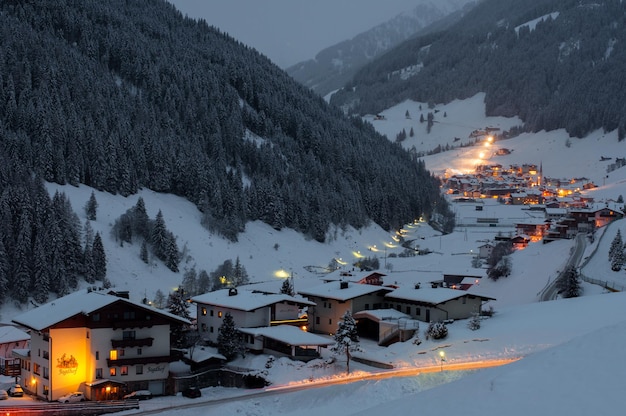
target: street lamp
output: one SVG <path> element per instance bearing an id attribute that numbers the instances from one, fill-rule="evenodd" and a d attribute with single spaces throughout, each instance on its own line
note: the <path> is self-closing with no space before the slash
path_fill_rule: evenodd
<path id="1" fill-rule="evenodd" d="M 439 353 L 441 361 L 441 370 L 439 371 L 443 371 L 443 364 L 446 360 L 445 355 L 445 351 L 441 350 Z"/>

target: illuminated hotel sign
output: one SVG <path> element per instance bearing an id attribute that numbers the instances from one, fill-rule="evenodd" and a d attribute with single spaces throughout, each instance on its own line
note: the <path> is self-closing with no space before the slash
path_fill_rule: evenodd
<path id="1" fill-rule="evenodd" d="M 57 358 L 57 368 L 59 368 L 59 374 L 64 375 L 71 374 L 76 375 L 78 367 L 78 363 L 73 355 L 70 355 L 68 359 L 65 353 L 59 358 Z"/>

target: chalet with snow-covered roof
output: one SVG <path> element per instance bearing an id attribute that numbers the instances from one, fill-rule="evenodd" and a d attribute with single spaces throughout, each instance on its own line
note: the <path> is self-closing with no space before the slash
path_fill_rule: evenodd
<path id="1" fill-rule="evenodd" d="M 482 244 L 484 245 L 479 246 L 479 258 L 483 259 L 488 258 L 490 257 L 492 253 L 495 246 L 493 244 L 489 243 Z"/>
<path id="2" fill-rule="evenodd" d="M 530 218 L 523 221 L 517 222 L 515 224 L 516 233 L 519 235 L 526 236 L 528 237 L 530 241 L 536 242 L 541 240 L 547 231 L 549 227 L 550 223 L 544 219 L 546 218 Z"/>
<path id="3" fill-rule="evenodd" d="M 333 281 L 299 291 L 299 294 L 306 297 L 316 305 L 308 309 L 308 321 L 309 329 L 313 332 L 329 334 L 334 334 L 344 313 L 349 310 L 352 314 L 364 310 L 373 310 L 383 308 L 385 294 L 391 292 L 393 288 L 375 285 L 362 284 L 346 281 Z"/>
<path id="4" fill-rule="evenodd" d="M 306 362 L 321 357 L 321 348 L 334 344 L 334 340 L 330 338 L 326 338 L 312 333 L 307 332 L 295 326 L 289 325 L 277 325 L 279 326 L 248 328 L 239 328 L 239 332 L 243 334 L 246 341 L 246 348 L 253 353 L 263 353 L 280 356 L 285 356 L 297 360 Z"/>
<path id="5" fill-rule="evenodd" d="M 186 319 L 151 307 L 100 291 L 81 290 L 33 309 L 14 318 L 13 322 L 29 329 L 31 337 L 30 348 L 21 352 L 12 351 L 22 360 L 21 378 L 25 389 L 38 398 L 53 401 L 70 392 L 82 391 L 89 400 L 103 400 L 121 398 L 124 391 L 141 390 L 150 390 L 154 395 L 165 394 L 170 362 L 170 325 L 189 324 Z"/>
<path id="6" fill-rule="evenodd" d="M 385 295 L 385 302 L 389 308 L 393 308 L 410 316 L 414 319 L 426 322 L 441 322 L 449 320 L 464 319 L 471 317 L 473 313 L 481 313 L 483 303 L 494 299 L 489 297 L 478 295 L 464 291 L 440 287 L 434 288 L 423 288 L 416 285 L 415 287 L 401 287 Z"/>
<path id="7" fill-rule="evenodd" d="M 379 309 L 375 310 L 365 310 L 357 312 L 353 315 L 357 322 L 357 329 L 359 336 L 377 341 L 379 345 L 387 346 L 395 342 L 401 342 L 412 338 L 415 333 L 419 328 L 419 322 L 408 315 L 393 309 Z"/>
<path id="8" fill-rule="evenodd" d="M 228 313 L 232 316 L 236 327 L 241 333 L 251 335 L 245 338 L 247 348 L 253 351 L 258 351 L 263 349 L 262 333 L 259 328 L 273 327 L 281 325 L 287 325 L 299 327 L 306 327 L 307 323 L 306 317 L 302 318 L 304 308 L 314 307 L 315 303 L 303 298 L 280 294 L 251 290 L 240 287 L 220 290 L 192 297 L 191 301 L 197 305 L 197 323 L 200 336 L 203 340 L 213 343 L 217 342 L 218 331 L 222 324 L 224 316 Z M 292 345 L 296 345 L 302 338 L 294 337 Z M 256 332 L 245 331 L 255 327 Z"/>
<path id="9" fill-rule="evenodd" d="M 27 348 L 31 336 L 26 332 L 12 325 L 0 325 L 0 374 L 2 375 L 14 377 L 19 375 L 21 366 L 20 359 L 13 357 L 13 349 L 18 350 Z"/>

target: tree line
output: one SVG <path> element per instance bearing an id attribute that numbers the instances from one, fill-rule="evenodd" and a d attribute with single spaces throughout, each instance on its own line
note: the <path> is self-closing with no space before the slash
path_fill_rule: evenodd
<path id="1" fill-rule="evenodd" d="M 247 222 L 260 219 L 278 229 L 290 227 L 323 242 L 330 224 L 361 228 L 372 221 L 387 229 L 394 229 L 421 216 L 449 215 L 445 200 L 439 197 L 439 184 L 420 161 L 375 132 L 372 126 L 360 119 L 347 117 L 292 79 L 263 56 L 203 22 L 184 17 L 165 0 L 122 1 L 62 0 L 53 2 L 1 2 L 0 11 L 0 151 L 6 164 L 34 173 L 46 181 L 72 185 L 85 184 L 98 190 L 128 196 L 143 188 L 180 195 L 195 203 L 203 213 L 203 225 L 235 241 Z"/>

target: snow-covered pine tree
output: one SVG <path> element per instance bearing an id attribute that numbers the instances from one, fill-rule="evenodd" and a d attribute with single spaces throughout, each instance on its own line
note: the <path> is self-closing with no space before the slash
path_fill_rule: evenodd
<path id="1" fill-rule="evenodd" d="M 156 308 L 161 309 L 165 306 L 166 299 L 164 294 L 159 288 L 155 293 L 155 295 L 153 303 Z"/>
<path id="2" fill-rule="evenodd" d="M 186 294 L 183 288 L 179 286 L 177 290 L 169 294 L 166 307 L 168 312 L 186 319 L 190 319 L 189 304 L 185 298 Z M 179 348 L 184 347 L 185 339 L 184 333 L 186 332 L 183 324 L 173 324 L 170 329 L 171 344 Z"/>
<path id="3" fill-rule="evenodd" d="M 106 260 L 106 256 L 103 245 L 101 237 L 99 232 L 95 235 L 92 249 L 92 253 L 95 273 L 95 279 L 100 281 L 104 281 L 107 271 Z"/>
<path id="4" fill-rule="evenodd" d="M 331 352 L 336 355 L 344 353 L 346 354 L 347 364 L 347 373 L 350 373 L 350 360 L 352 352 L 361 351 L 357 329 L 356 322 L 349 310 L 347 310 L 339 323 L 337 331 L 334 335 L 335 344 L 331 348 Z"/>
<path id="5" fill-rule="evenodd" d="M 619 249 L 621 250 L 616 250 L 616 251 L 613 256 L 611 262 L 611 269 L 616 272 L 620 271 L 622 268 L 626 260 L 623 249 Z"/>
<path id="6" fill-rule="evenodd" d="M 189 296 L 194 296 L 198 294 L 197 289 L 197 273 L 195 267 L 191 268 L 184 273 L 181 285 L 185 291 Z"/>
<path id="7" fill-rule="evenodd" d="M 281 294 L 285 294 L 291 296 L 295 295 L 294 294 L 293 285 L 292 286 L 291 278 L 287 278 L 289 279 L 284 280 L 282 285 L 280 291 Z"/>
<path id="8" fill-rule="evenodd" d="M 211 281 L 208 273 L 204 269 L 199 272 L 197 280 L 197 288 L 198 294 L 203 294 L 209 292 L 211 289 Z"/>
<path id="9" fill-rule="evenodd" d="M 557 284 L 560 294 L 565 298 L 579 297 L 582 292 L 582 289 L 580 284 L 579 273 L 573 266 L 569 266 L 565 271 L 564 274 Z"/>
<path id="10" fill-rule="evenodd" d="M 616 234 L 612 242 L 611 243 L 608 256 L 609 256 L 609 260 L 612 261 L 615 254 L 619 251 L 623 251 L 623 243 L 620 229 L 618 229 Z"/>
<path id="11" fill-rule="evenodd" d="M 95 195 L 94 191 L 92 191 L 89 199 L 84 207 L 87 219 L 91 221 L 95 221 L 97 217 L 97 210 L 98 204 Z"/>
<path id="12" fill-rule="evenodd" d="M 247 272 L 245 268 L 241 263 L 239 257 L 237 257 L 233 271 L 233 281 L 235 286 L 240 286 L 249 283 L 249 280 Z"/>
<path id="13" fill-rule="evenodd" d="M 218 330 L 217 345 L 218 352 L 223 355 L 229 362 L 239 354 L 243 354 L 244 352 L 243 346 L 241 338 L 241 334 L 237 331 L 234 320 L 231 314 L 227 312 L 224 316 L 222 324 Z"/>

